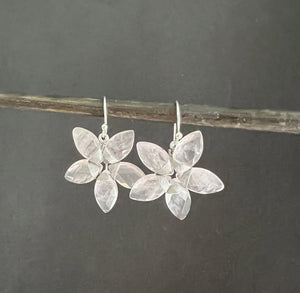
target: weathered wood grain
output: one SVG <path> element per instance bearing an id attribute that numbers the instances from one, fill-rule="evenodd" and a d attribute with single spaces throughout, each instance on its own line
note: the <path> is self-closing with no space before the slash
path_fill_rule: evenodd
<path id="1" fill-rule="evenodd" d="M 195 125 L 217 127 L 232 128 L 263 131 L 268 131 L 286 133 L 300 134 L 300 112 L 292 111 L 269 110 L 247 109 L 231 109 L 219 107 L 203 105 L 184 104 L 186 105 L 181 105 L 182 123 Z M 103 116 L 102 99 L 90 98 L 61 97 L 55 96 L 38 96 L 2 93 L 0 96 L 0 108 L 7 108 L 26 109 L 47 111 L 86 115 L 99 116 Z M 166 122 L 175 122 L 175 103 L 144 102 L 123 100 L 108 99 L 108 115 L 114 117 Z"/>

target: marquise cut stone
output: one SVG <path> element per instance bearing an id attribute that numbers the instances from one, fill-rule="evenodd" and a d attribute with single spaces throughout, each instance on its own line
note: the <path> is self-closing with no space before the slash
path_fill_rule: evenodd
<path id="1" fill-rule="evenodd" d="M 186 170 L 187 170 L 196 164 L 200 158 L 202 154 L 203 150 L 203 140 L 202 133 L 199 131 L 195 131 L 188 134 L 181 139 L 177 144 L 174 150 L 173 154 L 173 158 L 176 162 L 178 164 L 179 170 L 178 170 L 180 173 Z"/>
<path id="2" fill-rule="evenodd" d="M 97 179 L 95 184 L 94 191 L 95 197 L 98 204 L 102 211 L 106 213 L 110 211 L 112 209 L 116 202 L 118 195 L 118 190 L 116 182 L 114 181 L 109 173 L 109 171 L 105 170 L 105 171 L 101 173 L 99 177 Z"/>
<path id="3" fill-rule="evenodd" d="M 75 127 L 72 132 L 75 145 L 80 154 L 84 157 L 89 159 L 93 159 L 93 163 L 100 164 L 102 161 L 102 154 L 100 142 L 99 140 L 93 133 L 86 129 L 79 127 Z"/>
<path id="4" fill-rule="evenodd" d="M 137 148 L 138 154 L 140 158 L 143 163 L 147 168 L 155 173 L 163 175 L 170 175 L 173 173 L 173 169 L 170 158 L 169 154 L 163 149 L 159 146 L 155 144 L 148 142 L 138 142 L 137 144 Z"/>
<path id="5" fill-rule="evenodd" d="M 76 162 L 69 167 L 65 174 L 65 179 L 73 183 L 80 184 L 84 184 L 90 182 L 95 179 L 102 169 L 102 165 L 96 165 L 90 162 L 86 159 L 83 159 Z"/>
<path id="6" fill-rule="evenodd" d="M 105 162 L 112 164 L 120 161 L 126 157 L 130 152 L 133 146 L 134 140 L 134 131 L 132 130 L 127 130 L 116 134 L 109 139 L 104 149 L 103 153 Z"/>
<path id="7" fill-rule="evenodd" d="M 111 173 L 112 178 L 116 180 L 119 184 L 126 188 L 132 188 L 136 181 L 145 175 L 143 171 L 135 165 L 131 163 L 127 162 L 118 162 L 120 163 L 116 163 L 109 166 L 109 169 Z"/>
<path id="8" fill-rule="evenodd" d="M 206 169 L 200 168 L 193 168 L 188 171 L 184 173 L 177 176 L 181 183 L 190 190 L 197 193 L 204 194 L 216 193 L 224 189 L 224 185 L 220 178 L 212 172 Z"/>
<path id="9" fill-rule="evenodd" d="M 155 174 L 149 174 L 142 177 L 135 183 L 130 192 L 130 198 L 135 200 L 142 201 L 150 201 L 154 200 L 158 198 L 163 194 L 165 193 L 169 186 L 169 182 L 168 177 L 163 176 Z"/>
<path id="10" fill-rule="evenodd" d="M 168 207 L 173 214 L 175 216 L 179 219 L 181 220 L 185 219 L 190 210 L 191 202 L 190 192 L 179 183 L 174 180 L 173 179 L 171 185 L 166 193 L 165 197 L 166 203 Z"/>

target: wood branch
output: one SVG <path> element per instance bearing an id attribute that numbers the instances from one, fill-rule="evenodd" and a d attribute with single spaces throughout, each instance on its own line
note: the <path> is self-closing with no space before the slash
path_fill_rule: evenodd
<path id="1" fill-rule="evenodd" d="M 232 109 L 203 105 L 185 104 L 187 105 L 181 105 L 182 123 L 195 125 L 217 127 L 244 129 L 250 130 L 265 131 L 300 134 L 300 112 L 290 111 L 268 110 L 246 109 Z M 103 116 L 102 99 L 49 96 L 38 96 L 14 94 L 3 94 L 0 94 L 0 108 L 6 108 L 27 109 L 77 114 L 96 116 Z M 108 113 L 112 117 L 168 122 L 175 122 L 175 103 L 167 103 L 147 102 L 107 99 Z"/>

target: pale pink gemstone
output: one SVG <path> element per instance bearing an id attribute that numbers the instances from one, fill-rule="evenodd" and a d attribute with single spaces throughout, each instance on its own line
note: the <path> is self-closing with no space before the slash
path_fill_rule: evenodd
<path id="1" fill-rule="evenodd" d="M 95 184 L 94 191 L 95 197 L 98 204 L 102 211 L 106 213 L 110 211 L 112 209 L 116 202 L 118 195 L 118 190 L 116 182 L 114 181 L 109 173 L 109 171 L 105 170 L 107 171 L 102 172 L 98 178 L 97 179 Z"/>

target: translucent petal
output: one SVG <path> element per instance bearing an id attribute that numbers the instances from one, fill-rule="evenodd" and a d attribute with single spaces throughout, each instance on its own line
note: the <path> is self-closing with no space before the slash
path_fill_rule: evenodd
<path id="1" fill-rule="evenodd" d="M 101 171 L 102 169 L 102 165 L 98 166 L 90 162 L 86 159 L 83 159 L 76 162 L 69 167 L 65 174 L 65 179 L 73 183 L 80 184 L 82 184 L 90 182 L 96 178 Z"/>
<path id="2" fill-rule="evenodd" d="M 181 174 L 185 172 L 191 168 L 191 167 L 188 166 L 181 163 L 179 163 L 173 159 L 172 158 L 172 163 L 173 167 L 176 171 L 176 174 Z"/>
<path id="3" fill-rule="evenodd" d="M 140 168 L 133 164 L 128 162 L 120 162 L 109 166 L 109 169 L 111 173 L 112 178 L 116 180 L 119 184 L 126 188 L 130 188 L 134 185 L 137 180 L 145 175 L 143 171 Z"/>
<path id="4" fill-rule="evenodd" d="M 75 127 L 72 132 L 75 145 L 78 150 L 82 156 L 89 159 L 95 163 L 101 164 L 102 160 L 102 152 L 100 148 L 100 142 L 96 136 L 93 133 L 86 129 L 79 127 Z"/>
<path id="5" fill-rule="evenodd" d="M 196 164 L 200 158 L 202 154 L 203 150 L 203 140 L 202 133 L 199 131 L 194 131 L 185 136 L 179 141 L 174 150 L 173 154 L 173 158 L 177 164 L 176 169 L 177 173 L 181 173 L 187 170 Z"/>
<path id="6" fill-rule="evenodd" d="M 105 147 L 103 153 L 105 161 L 112 164 L 120 161 L 126 157 L 130 152 L 133 146 L 134 140 L 134 131 L 132 130 L 128 130 L 116 134 L 110 138 Z"/>
<path id="7" fill-rule="evenodd" d="M 135 183 L 130 192 L 129 198 L 139 201 L 150 201 L 154 200 L 159 197 L 164 193 L 165 193 L 169 186 L 169 182 L 168 177 L 158 175 L 154 174 L 149 174 L 142 177 Z"/>
<path id="8" fill-rule="evenodd" d="M 144 165 L 149 169 L 154 172 L 158 174 L 165 175 L 171 175 L 173 172 L 173 168 L 171 163 L 169 154 L 163 149 L 159 146 L 155 144 L 148 142 L 138 142 L 137 145 L 137 151 L 140 158 Z"/>
<path id="9" fill-rule="evenodd" d="M 191 199 L 189 191 L 184 187 L 180 184 L 174 180 L 171 180 L 171 185 L 168 190 L 165 196 L 166 203 L 168 207 L 173 214 L 175 216 L 179 219 L 181 220 L 185 219 L 190 210 L 191 203 Z"/>
<path id="10" fill-rule="evenodd" d="M 112 209 L 116 202 L 118 195 L 118 188 L 116 183 L 112 178 L 108 171 L 103 171 L 97 179 L 95 184 L 94 191 L 95 197 L 98 204 L 102 211 L 106 213 L 110 211 Z"/>
<path id="11" fill-rule="evenodd" d="M 220 178 L 216 175 L 210 171 L 202 168 L 192 168 L 192 169 L 188 171 L 181 175 L 178 175 L 178 178 L 182 184 L 190 190 L 197 193 L 204 194 L 216 193 L 224 189 L 224 185 Z"/>

